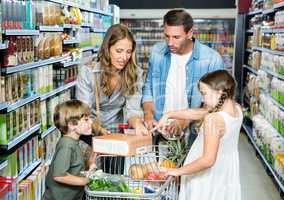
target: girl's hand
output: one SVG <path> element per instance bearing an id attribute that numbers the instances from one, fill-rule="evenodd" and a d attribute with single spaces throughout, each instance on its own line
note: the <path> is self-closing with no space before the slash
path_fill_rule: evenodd
<path id="1" fill-rule="evenodd" d="M 167 169 L 167 171 L 165 171 L 167 176 L 175 176 L 176 177 L 181 175 L 180 172 L 180 170 L 178 169 Z"/>
<path id="2" fill-rule="evenodd" d="M 162 131 L 162 129 L 168 122 L 168 120 L 169 118 L 167 113 L 163 115 L 160 119 L 156 125 L 157 126 L 159 131 Z"/>

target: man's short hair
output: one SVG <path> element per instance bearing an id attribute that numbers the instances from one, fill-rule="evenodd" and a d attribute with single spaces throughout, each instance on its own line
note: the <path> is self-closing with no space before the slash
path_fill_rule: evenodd
<path id="1" fill-rule="evenodd" d="M 190 14 L 183 9 L 174 9 L 169 11 L 168 11 L 164 17 L 163 22 L 164 25 L 173 26 L 178 26 L 183 25 L 184 27 L 184 31 L 187 33 L 193 26 L 193 20 Z"/>
<path id="2" fill-rule="evenodd" d="M 84 117 L 90 115 L 90 109 L 88 105 L 78 100 L 71 100 L 58 104 L 55 108 L 54 115 L 53 117 L 55 126 L 60 130 L 62 134 L 67 134 L 68 132 L 68 123 L 72 123 L 73 125 L 77 125 L 79 120 Z"/>

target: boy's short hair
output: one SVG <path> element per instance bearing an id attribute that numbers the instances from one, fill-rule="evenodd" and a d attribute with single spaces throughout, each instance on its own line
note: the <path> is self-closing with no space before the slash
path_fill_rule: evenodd
<path id="1" fill-rule="evenodd" d="M 68 123 L 73 123 L 71 124 L 77 125 L 78 121 L 83 117 L 91 115 L 90 114 L 90 107 L 86 104 L 78 100 L 68 100 L 68 101 L 58 104 L 55 108 L 54 116 L 53 117 L 56 128 L 60 130 L 62 134 L 67 134 L 68 132 Z"/>

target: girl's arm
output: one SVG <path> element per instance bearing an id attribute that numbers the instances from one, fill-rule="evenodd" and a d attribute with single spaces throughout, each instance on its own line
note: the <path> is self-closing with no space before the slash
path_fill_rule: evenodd
<path id="1" fill-rule="evenodd" d="M 208 109 L 204 108 L 196 108 L 192 109 L 187 109 L 174 111 L 168 112 L 162 116 L 162 117 L 159 121 L 157 125 L 159 127 L 161 127 L 166 124 L 168 119 L 175 119 L 192 121 L 199 120 L 204 118 L 207 113 L 208 115 Z"/>
<path id="2" fill-rule="evenodd" d="M 62 183 L 67 185 L 78 186 L 85 186 L 88 182 L 89 181 L 88 178 L 84 177 L 75 176 L 70 174 L 65 175 L 67 176 L 56 176 L 52 178 L 57 182 Z"/>
<path id="3" fill-rule="evenodd" d="M 170 169 L 167 173 L 168 175 L 177 176 L 195 173 L 204 170 L 213 166 L 216 160 L 217 155 L 219 146 L 219 143 L 221 138 L 224 133 L 225 128 L 225 124 L 223 118 L 216 113 L 214 113 L 205 117 L 204 124 L 204 140 L 203 155 L 199 158 L 188 164 L 180 168 L 176 169 Z"/>

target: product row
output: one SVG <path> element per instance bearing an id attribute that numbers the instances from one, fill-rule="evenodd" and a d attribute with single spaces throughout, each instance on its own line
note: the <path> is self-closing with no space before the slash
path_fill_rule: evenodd
<path id="1" fill-rule="evenodd" d="M 253 117 L 253 136 L 254 140 L 269 164 L 270 164 L 280 178 L 283 183 L 284 183 L 284 175 L 283 160 L 279 159 L 279 154 L 280 156 L 281 154 L 283 158 L 284 150 L 284 141 L 283 137 L 279 135 L 277 131 L 272 127 L 270 123 L 268 123 L 261 115 L 257 115 Z M 283 164 L 278 164 L 281 163 Z"/>
<path id="2" fill-rule="evenodd" d="M 13 111 L 4 114 L 0 114 L 0 128 L 1 132 L 0 139 L 0 145 L 6 145 L 11 141 L 16 138 L 24 132 L 36 125 L 40 123 L 40 100 L 36 100 L 23 106 Z"/>
<path id="3" fill-rule="evenodd" d="M 1 83 L 0 88 L 1 95 L 0 99 L 0 103 L 13 103 L 21 99 L 26 98 L 35 94 L 44 94 L 53 90 L 68 83 L 75 81 L 77 76 L 78 71 L 78 67 L 76 65 L 67 68 L 63 68 L 50 65 L 46 65 L 32 70 L 29 70 L 4 76 L 0 76 Z"/>
<path id="4" fill-rule="evenodd" d="M 71 91 L 69 90 L 67 90 L 53 97 L 49 98 L 45 101 L 41 101 L 40 104 L 41 122 L 41 133 L 42 133 L 54 125 L 53 117 L 54 111 L 55 106 L 58 105 L 58 104 L 68 100 L 71 99 Z"/>
<path id="5" fill-rule="evenodd" d="M 79 25 L 82 23 L 89 23 L 93 26 L 98 25 L 100 26 L 96 28 L 103 28 L 104 22 L 111 23 L 111 18 L 108 16 L 101 16 L 90 12 L 82 11 L 79 8 L 66 6 L 61 6 L 60 4 L 44 1 L 24 1 L 16 0 L 12 2 L 7 0 L 3 0 L 2 3 L 3 18 L 2 27 L 4 30 L 9 29 L 35 29 L 36 26 L 47 25 L 77 24 Z M 86 7 L 92 9 L 96 9 L 108 12 L 110 11 L 109 4 L 108 0 L 93 0 L 91 1 L 86 1 L 80 2 L 76 2 L 78 6 L 86 5 Z"/>

